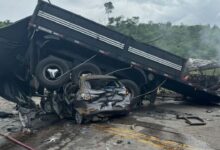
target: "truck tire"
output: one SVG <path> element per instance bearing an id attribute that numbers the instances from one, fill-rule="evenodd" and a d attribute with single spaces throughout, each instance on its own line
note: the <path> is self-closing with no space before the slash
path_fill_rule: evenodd
<path id="1" fill-rule="evenodd" d="M 99 67 L 94 64 L 90 63 L 86 63 L 82 65 L 74 70 L 73 69 L 72 76 L 72 81 L 77 84 L 78 84 L 80 76 L 83 74 L 89 73 L 98 75 L 102 74 L 102 72 Z"/>
<path id="2" fill-rule="evenodd" d="M 128 79 L 123 79 L 119 81 L 126 87 L 126 88 L 131 94 L 132 101 L 131 102 L 131 108 L 135 108 L 138 107 L 140 100 L 140 98 L 133 98 L 135 97 L 139 95 L 140 95 L 140 89 L 138 85 L 133 81 Z"/>
<path id="3" fill-rule="evenodd" d="M 48 89 L 53 90 L 59 88 L 66 82 L 69 80 L 69 74 L 63 75 L 65 76 L 59 77 L 69 70 L 69 66 L 68 63 L 63 60 L 59 58 L 53 57 L 49 56 L 51 57 L 48 57 L 39 62 L 37 66 L 36 65 L 36 70 L 35 74 L 41 86 L 42 86 Z"/>

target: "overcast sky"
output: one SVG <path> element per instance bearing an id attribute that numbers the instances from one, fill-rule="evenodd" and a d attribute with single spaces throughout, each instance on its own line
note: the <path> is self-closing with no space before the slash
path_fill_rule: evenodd
<path id="1" fill-rule="evenodd" d="M 122 15 L 126 17 L 139 16 L 141 22 L 146 22 L 150 21 L 157 22 L 171 22 L 174 24 L 181 24 L 181 23 L 189 25 L 202 24 L 207 24 L 216 25 L 220 26 L 220 0 L 111 0 L 113 4 L 115 8 L 113 11 L 112 16 L 118 16 Z M 52 3 L 59 6 L 69 10 L 100 23 L 106 23 L 106 18 L 104 6 L 104 3 L 110 1 L 110 0 L 51 0 Z M 0 21 L 3 21 L 7 19 L 14 21 L 21 19 L 32 14 L 35 7 L 37 3 L 37 0 L 0 0 Z"/>

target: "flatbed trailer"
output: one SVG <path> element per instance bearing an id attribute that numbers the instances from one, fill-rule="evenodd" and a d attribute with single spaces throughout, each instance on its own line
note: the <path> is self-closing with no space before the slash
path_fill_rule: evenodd
<path id="1" fill-rule="evenodd" d="M 154 70 L 158 72 L 158 74 L 169 76 L 179 81 L 185 64 L 187 60 L 166 51 L 160 49 L 156 47 L 138 42 L 133 39 L 99 24 L 75 14 L 50 4 L 43 1 L 40 1 L 34 13 L 30 22 L 30 25 L 39 30 L 41 30 L 61 37 L 72 42 L 81 43 L 84 45 L 87 45 L 97 52 L 101 52 L 108 53 L 109 56 L 129 64 L 132 63 L 138 65 L 143 66 L 143 68 L 151 71 Z"/>
<path id="2" fill-rule="evenodd" d="M 82 49 L 75 51 L 68 51 L 66 57 L 77 54 L 77 52 L 86 55 L 85 53 L 97 54 L 104 59 L 109 59 L 111 63 L 115 61 L 122 64 L 121 66 L 131 65 L 138 69 L 143 75 L 145 79 L 150 72 L 164 81 L 165 81 L 161 86 L 187 96 L 201 100 L 217 102 L 220 100 L 220 96 L 216 92 L 196 86 L 183 79 L 186 66 L 187 59 L 178 56 L 154 46 L 142 43 L 120 33 L 112 30 L 104 26 L 83 17 L 71 12 L 56 6 L 40 0 L 29 22 L 28 27 L 30 43 L 27 52 L 29 62 L 30 72 L 34 74 L 35 65 L 41 60 L 40 54 L 44 52 L 38 50 L 51 39 L 49 38 L 45 39 L 41 38 L 52 34 L 52 40 L 57 41 L 65 41 L 70 43 L 74 43 L 74 45 L 79 45 Z M 37 43 L 41 43 L 36 50 L 33 45 Z M 105 64 L 100 59 L 97 65 Z M 143 84 L 148 84 L 147 80 L 146 78 Z M 59 51 L 59 53 L 65 53 L 65 51 Z M 108 68 L 106 65 L 102 68 Z M 109 64 L 114 68 L 114 65 Z M 139 85 L 141 83 L 135 82 Z M 83 46 L 86 50 L 84 51 Z"/>

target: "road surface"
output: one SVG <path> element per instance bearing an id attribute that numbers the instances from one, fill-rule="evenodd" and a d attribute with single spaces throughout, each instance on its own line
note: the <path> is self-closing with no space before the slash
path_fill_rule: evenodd
<path id="1" fill-rule="evenodd" d="M 95 150 L 113 150 L 122 149 L 131 150 L 135 149 L 144 150 L 148 149 L 149 150 L 197 150 L 220 149 L 220 127 L 220 111 L 218 105 L 205 106 L 199 105 L 194 105 L 189 103 L 179 102 L 170 100 L 168 101 L 158 101 L 154 107 L 149 107 L 147 104 L 142 108 L 133 112 L 129 115 L 125 117 L 113 118 L 106 122 L 95 122 L 83 125 L 76 125 L 73 120 L 56 120 L 51 123 L 46 124 L 41 128 L 36 131 L 36 133 L 29 135 L 23 134 L 20 130 L 20 126 L 17 114 L 12 118 L 1 119 L 1 133 L 9 134 L 37 150 L 42 150 L 46 149 L 51 150 L 73 150 L 71 149 L 80 150 L 88 149 Z M 177 114 L 182 115 L 186 114 L 189 115 L 198 116 L 203 119 L 204 119 L 207 124 L 203 126 L 190 126 L 183 120 L 176 119 Z M 21 147 L 16 145 L 1 137 L 0 142 L 0 150 L 15 150 L 22 149 Z M 14 106 L 14 105 L 0 99 L 0 111 L 12 111 Z"/>

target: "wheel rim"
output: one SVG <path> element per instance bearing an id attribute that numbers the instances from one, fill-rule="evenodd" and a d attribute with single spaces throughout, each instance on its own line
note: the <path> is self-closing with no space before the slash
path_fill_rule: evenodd
<path id="1" fill-rule="evenodd" d="M 49 81 L 53 81 L 58 80 L 60 76 L 64 73 L 62 68 L 59 66 L 55 64 L 52 64 L 45 66 L 43 70 L 43 74 L 44 78 L 48 80 Z"/>
<path id="2" fill-rule="evenodd" d="M 53 111 L 51 104 L 51 102 L 49 101 L 47 101 L 43 103 L 42 106 L 41 106 L 46 113 L 52 113 Z"/>

